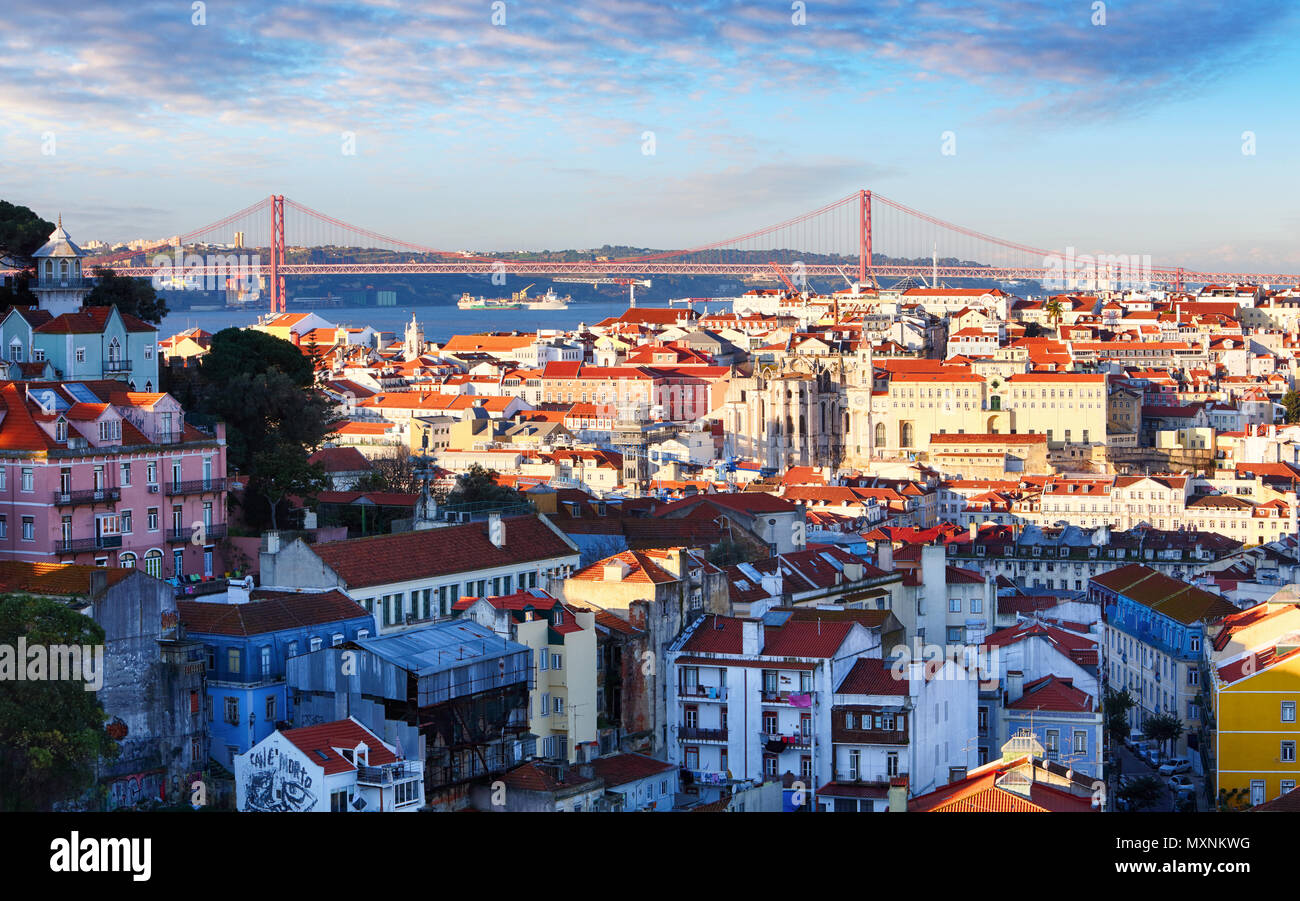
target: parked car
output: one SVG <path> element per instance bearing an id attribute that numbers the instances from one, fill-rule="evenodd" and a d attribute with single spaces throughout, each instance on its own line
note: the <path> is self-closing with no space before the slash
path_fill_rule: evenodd
<path id="1" fill-rule="evenodd" d="M 1170 778 L 1168 783 L 1170 788 L 1175 794 L 1179 794 L 1185 791 L 1189 792 L 1194 791 L 1194 784 L 1188 776 L 1179 774 L 1181 775 L 1175 775 Z"/>
<path id="2" fill-rule="evenodd" d="M 1163 776 L 1170 776 L 1189 772 L 1191 767 L 1190 761 L 1185 758 L 1171 758 L 1167 762 L 1160 766 L 1158 772 Z"/>

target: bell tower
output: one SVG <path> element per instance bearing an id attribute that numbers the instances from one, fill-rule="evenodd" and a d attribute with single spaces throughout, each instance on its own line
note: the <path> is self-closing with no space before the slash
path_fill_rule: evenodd
<path id="1" fill-rule="evenodd" d="M 91 289 L 90 281 L 82 275 L 82 261 L 86 253 L 72 242 L 67 232 L 63 228 L 60 215 L 57 227 L 43 246 L 33 253 L 37 276 L 36 280 L 30 287 L 38 299 L 39 305 L 56 317 L 63 314 L 80 310 L 84 299 Z"/>

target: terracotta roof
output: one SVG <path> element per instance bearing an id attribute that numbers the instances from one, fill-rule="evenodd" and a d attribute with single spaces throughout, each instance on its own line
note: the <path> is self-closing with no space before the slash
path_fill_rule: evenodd
<path id="1" fill-rule="evenodd" d="M 335 623 L 355 618 L 371 618 L 365 609 L 338 590 L 324 592 L 286 593 L 242 604 L 179 600 L 176 606 L 188 633 L 239 636 L 259 635 L 284 630 Z"/>
<path id="2" fill-rule="evenodd" d="M 354 447 L 332 447 L 319 449 L 309 457 L 309 464 L 320 464 L 326 473 L 344 472 L 367 471 L 372 468 L 371 462 Z"/>
<path id="3" fill-rule="evenodd" d="M 0 592 L 16 592 L 55 597 L 89 596 L 92 573 L 105 573 L 108 587 L 114 585 L 130 575 L 133 570 L 118 567 L 106 568 L 84 565 L 67 565 L 50 563 L 7 560 L 0 560 Z"/>
<path id="4" fill-rule="evenodd" d="M 1083 712 L 1090 712 L 1094 710 L 1093 698 L 1087 693 L 1073 686 L 1071 679 L 1048 675 L 1023 686 L 1022 697 L 1007 705 L 1008 709 Z"/>
<path id="5" fill-rule="evenodd" d="M 641 779 L 651 777 L 677 769 L 676 765 L 668 763 L 638 753 L 621 753 L 612 756 L 597 758 L 591 762 L 594 774 L 604 780 L 607 787 L 611 788 Z"/>
<path id="6" fill-rule="evenodd" d="M 908 696 L 910 683 L 904 670 L 903 678 L 897 678 L 895 671 L 881 659 L 860 657 L 835 690 L 836 694 L 875 695 Z"/>
<path id="7" fill-rule="evenodd" d="M 455 574 L 559 557 L 575 556 L 577 552 L 548 525 L 535 515 L 504 517 L 505 545 L 498 548 L 489 540 L 487 521 L 433 529 L 318 544 L 312 547 L 313 552 L 352 589 Z"/>
<path id="8" fill-rule="evenodd" d="M 376 766 L 398 762 L 397 756 L 384 745 L 382 740 L 352 718 L 343 720 L 285 731 L 280 734 L 305 754 L 312 763 L 321 767 L 326 775 L 355 771 L 356 766 L 338 753 L 335 748 L 353 750 L 359 744 L 366 743 L 368 765 Z"/>

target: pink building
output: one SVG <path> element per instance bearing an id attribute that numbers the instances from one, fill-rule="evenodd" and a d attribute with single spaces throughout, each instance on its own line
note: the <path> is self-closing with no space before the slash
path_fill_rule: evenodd
<path id="1" fill-rule="evenodd" d="M 168 394 L 130 392 L 120 380 L 69 382 L 0 382 L 0 559 L 129 567 L 138 566 L 157 577 L 221 574 L 216 544 L 226 533 L 226 445 L 223 425 L 212 435 L 186 423 L 179 403 Z"/>

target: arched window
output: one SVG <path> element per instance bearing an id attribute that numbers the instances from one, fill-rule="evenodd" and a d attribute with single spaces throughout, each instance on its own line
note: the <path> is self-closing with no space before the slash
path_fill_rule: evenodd
<path id="1" fill-rule="evenodd" d="M 912 422 L 903 422 L 900 427 L 900 447 L 909 447 L 913 446 L 914 430 Z"/>
<path id="2" fill-rule="evenodd" d="M 146 553 L 144 560 L 144 569 L 150 575 L 156 578 L 162 578 L 162 570 L 163 560 L 161 550 L 154 549 Z"/>
<path id="3" fill-rule="evenodd" d="M 10 354 L 9 359 L 13 362 L 23 362 L 23 346 L 21 341 L 15 337 L 10 344 Z"/>
<path id="4" fill-rule="evenodd" d="M 875 432 L 875 445 L 878 447 L 882 447 L 886 445 L 887 441 L 887 431 L 885 422 L 876 423 Z"/>
<path id="5" fill-rule="evenodd" d="M 119 565 L 123 568 L 134 568 L 136 565 L 136 554 L 129 552 L 125 552 L 119 555 Z"/>

